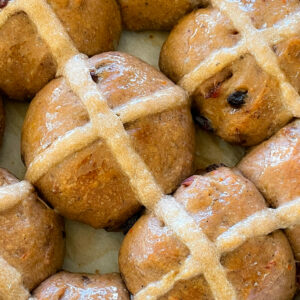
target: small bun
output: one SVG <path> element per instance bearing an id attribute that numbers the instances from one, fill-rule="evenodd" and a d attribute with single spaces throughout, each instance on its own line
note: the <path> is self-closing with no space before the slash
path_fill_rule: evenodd
<path id="1" fill-rule="evenodd" d="M 199 117 L 204 118 L 209 122 L 211 130 L 228 142 L 245 146 L 251 146 L 259 143 L 272 135 L 289 121 L 293 116 L 290 109 L 283 99 L 283 85 L 282 78 L 286 78 L 285 86 L 289 86 L 289 92 L 293 88 L 295 94 L 300 91 L 299 71 L 300 65 L 299 53 L 300 47 L 300 36 L 294 34 L 274 45 L 270 42 L 269 53 L 256 45 L 257 51 L 261 53 L 260 61 L 246 43 L 251 43 L 243 32 L 239 32 L 227 15 L 216 8 L 208 7 L 193 12 L 179 21 L 178 25 L 173 29 L 163 47 L 160 56 L 160 68 L 167 76 L 187 89 L 194 99 L 194 108 Z M 240 6 L 243 12 L 250 20 L 254 28 L 261 29 L 272 29 L 277 30 L 281 26 L 272 26 L 277 22 L 300 10 L 300 3 L 296 0 L 292 0 L 283 5 L 281 0 L 268 1 L 258 0 L 251 3 L 251 9 L 246 0 L 239 0 L 236 4 Z M 262 65 L 262 61 L 278 62 L 278 66 L 272 66 L 276 72 L 266 71 L 266 66 Z M 197 69 L 203 63 L 202 67 L 209 66 L 209 70 Z M 272 50 L 277 57 L 271 57 Z M 206 62 L 211 57 L 211 64 Z"/>
<path id="2" fill-rule="evenodd" d="M 175 0 L 149 0 L 145 1 L 137 0 L 118 0 L 121 10 L 122 18 L 125 28 L 135 31 L 156 30 L 170 30 L 178 21 L 182 17 L 196 7 L 202 5 L 208 1 L 201 0 Z"/>
<path id="3" fill-rule="evenodd" d="M 29 290 L 33 289 L 44 280 L 61 268 L 64 256 L 64 230 L 63 221 L 54 211 L 49 208 L 39 199 L 32 186 L 27 182 L 21 182 L 6 170 L 0 168 L 0 191 L 2 196 L 2 188 L 5 196 L 1 199 L 0 208 L 0 248 L 1 258 L 3 259 L 20 274 L 25 288 Z M 25 186 L 25 190 L 21 187 Z M 4 274 L 4 270 L 1 270 Z"/>
<path id="4" fill-rule="evenodd" d="M 40 37 L 35 27 L 25 13 L 20 12 L 10 17 L 0 29 L 0 72 L 1 76 L 0 81 L 0 89 L 11 98 L 19 100 L 30 99 L 48 82 L 55 77 L 57 66 L 55 61 L 48 47 Z M 106 51 L 114 50 L 119 40 L 121 29 L 121 19 L 119 9 L 115 0 L 51 0 L 47 0 L 70 36 L 79 51 L 88 55 L 94 55 Z"/>
<path id="5" fill-rule="evenodd" d="M 36 300 L 54 299 L 55 298 L 63 300 L 71 299 L 94 299 L 109 300 L 113 299 L 120 300 L 129 300 L 129 294 L 118 273 L 115 273 L 102 275 L 88 274 L 76 274 L 63 271 L 56 274 L 46 280 L 32 293 Z"/>
<path id="6" fill-rule="evenodd" d="M 296 120 L 283 128 L 268 140 L 254 148 L 242 159 L 238 166 L 242 173 L 253 182 L 262 193 L 271 206 L 276 208 L 290 201 L 294 200 L 300 196 L 300 121 Z M 295 257 L 299 262 L 300 258 L 300 226 L 298 225 L 286 230 L 286 233 L 293 248 Z"/>

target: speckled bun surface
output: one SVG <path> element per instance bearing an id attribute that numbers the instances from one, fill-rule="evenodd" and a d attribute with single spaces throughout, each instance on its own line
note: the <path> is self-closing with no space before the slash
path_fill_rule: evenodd
<path id="1" fill-rule="evenodd" d="M 173 29 L 162 49 L 160 59 L 160 68 L 167 76 L 182 86 L 186 86 L 194 101 L 194 107 L 197 112 L 209 125 L 210 129 L 228 142 L 247 146 L 251 146 L 259 143 L 273 134 L 288 122 L 294 115 L 284 101 L 282 81 L 286 79 L 292 87 L 296 98 L 299 92 L 300 87 L 298 71 L 300 64 L 299 56 L 300 42 L 299 35 L 294 32 L 281 37 L 280 42 L 271 42 L 268 51 L 260 45 L 259 39 L 251 41 L 251 34 L 255 35 L 254 30 L 268 31 L 277 30 L 276 25 L 291 14 L 296 14 L 300 8 L 299 2 L 295 0 L 287 0 L 283 6 L 281 0 L 267 1 L 258 0 L 253 2 L 245 1 L 237 1 L 235 5 L 240 6 L 245 16 L 235 18 L 231 8 L 231 17 L 224 11 L 209 6 L 195 11 L 180 20 L 179 24 Z M 205 80 L 198 80 L 196 75 L 189 78 L 202 63 L 208 65 L 207 70 L 197 73 Z M 248 23 L 244 27 L 250 27 L 252 33 L 243 31 L 243 21 L 246 17 Z M 259 59 L 248 46 L 252 43 L 256 52 L 261 54 Z M 213 58 L 209 63 L 205 63 L 209 57 Z M 212 72 L 211 77 L 204 74 Z M 269 40 L 272 34 L 266 36 Z M 188 88 L 192 83 L 194 88 Z M 229 18 L 233 17 L 234 21 Z"/>
<path id="2" fill-rule="evenodd" d="M 102 275 L 90 274 L 84 274 L 86 273 L 79 274 L 62 271 L 52 276 L 42 283 L 38 288 L 33 291 L 33 296 L 38 300 L 43 300 L 58 299 L 63 300 L 76 299 L 99 300 L 97 299 L 106 300 L 130 300 L 129 295 L 118 273 L 115 273 Z"/>
<path id="3" fill-rule="evenodd" d="M 202 43 L 204 48 L 219 42 L 221 47 L 209 49 L 206 56 L 178 80 L 176 85 L 162 74 L 137 58 L 121 52 L 109 52 L 90 57 L 84 54 L 59 18 L 59 14 L 44 0 L 3 0 L 0 4 L 0 28 L 15 15 L 25 13 L 49 51 L 57 67 L 56 78 L 42 88 L 30 105 L 24 124 L 22 135 L 22 154 L 26 167 L 25 180 L 0 187 L 0 212 L 12 210 L 31 194 L 35 185 L 39 194 L 56 211 L 66 217 L 66 231 L 67 249 L 63 269 L 75 273 L 61 272 L 51 276 L 57 269 L 51 269 L 49 276 L 33 293 L 43 298 L 49 293 L 61 298 L 107 295 L 114 298 L 128 299 L 128 289 L 135 300 L 156 299 L 220 299 L 224 300 L 247 299 L 293 299 L 296 290 L 297 230 L 300 221 L 300 198 L 297 192 L 298 126 L 295 122 L 285 126 L 293 117 L 300 117 L 297 69 L 297 39 L 300 23 L 300 11 L 297 3 L 292 0 L 283 5 L 251 1 L 211 0 L 211 6 L 200 9 L 208 14 L 193 27 L 194 33 L 179 41 L 168 53 L 172 55 L 186 43 L 191 46 L 198 33 L 208 32 Z M 21 272 L 0 254 L 0 298 L 7 300 L 28 299 L 30 291 Z M 125 32 L 121 40 L 120 48 L 142 58 L 147 57 L 146 48 L 159 43 L 153 32 L 142 33 Z M 247 154 L 237 168 L 229 169 L 235 165 L 245 152 L 242 147 L 227 143 L 221 139 L 212 120 L 200 113 L 199 99 L 203 96 L 207 102 L 206 113 L 216 116 L 220 130 L 233 135 L 238 140 L 226 140 L 243 145 L 260 144 Z M 219 98 L 230 108 L 231 115 L 241 113 L 228 127 L 219 110 L 214 113 L 213 101 Z M 126 235 L 119 256 L 121 275 L 97 275 L 119 271 L 116 257 L 123 238 L 120 232 L 110 232 L 125 222 Z M 85 0 L 59 1 L 59 5 L 79 7 Z M 198 124 L 195 144 L 194 126 L 190 109 L 193 101 L 193 118 Z M 128 44 L 127 36 L 136 38 L 138 42 L 132 46 Z M 178 59 L 184 58 L 183 69 L 190 59 L 183 54 Z M 138 43 L 143 44 L 144 53 L 139 55 Z M 264 13 L 261 19 L 256 14 L 260 7 Z M 214 34 L 230 38 L 213 39 Z M 247 101 L 259 101 L 249 108 Z M 14 255 L 22 248 L 19 242 Z M 269 141 L 259 143 L 273 134 Z M 146 213 L 139 218 L 140 209 Z M 240 130 L 248 131 L 244 136 Z M 11 106 L 6 105 L 8 113 Z"/>
<path id="4" fill-rule="evenodd" d="M 38 188 L 47 200 L 63 215 L 69 218 L 84 222 L 95 227 L 115 227 L 121 224 L 140 209 L 140 205 L 128 183 L 128 179 L 123 175 L 104 141 L 96 138 L 95 142 L 86 145 L 81 151 L 73 153 L 48 171 L 36 184 Z M 194 130 L 189 107 L 185 104 L 180 107 L 149 115 L 124 125 L 133 146 L 143 159 L 162 188 L 167 193 L 171 193 L 183 179 L 191 174 L 194 151 Z M 35 157 L 60 137 L 77 127 L 82 127 L 88 124 L 89 118 L 84 107 L 78 98 L 72 92 L 62 78 L 53 81 L 44 88 L 33 100 L 27 113 L 23 128 L 22 141 L 22 151 L 25 163 L 28 167 Z M 127 103 L 146 96 L 150 96 L 157 92 L 174 87 L 173 83 L 162 74 L 145 63 L 127 54 L 115 52 L 111 52 L 90 58 L 90 62 L 94 69 L 95 79 L 100 90 L 104 93 L 111 108 L 123 107 Z"/>
<path id="5" fill-rule="evenodd" d="M 1 206 L 0 217 L 0 248 L 1 258 L 21 276 L 21 281 L 25 289 L 31 290 L 52 274 L 62 267 L 64 255 L 64 227 L 62 218 L 51 209 L 45 205 L 35 192 L 33 187 L 29 183 L 21 182 L 10 173 L 4 169 L 0 169 Z M 12 278 L 6 277 L 6 284 L 13 289 L 16 278 Z M 10 204 L 4 208 L 3 192 L 6 194 L 6 199 L 12 199 Z M 8 292 L 3 289 L 2 277 L 1 280 L 0 296 Z M 2 267 L 1 274 L 6 275 L 6 269 Z M 25 183 L 25 190 L 19 189 Z"/>
<path id="6" fill-rule="evenodd" d="M 246 177 L 250 179 L 259 189 L 272 207 L 277 207 L 294 199 L 300 196 L 300 187 L 299 183 L 300 179 L 300 121 L 296 120 L 284 127 L 268 140 L 251 150 L 242 160 L 238 165 L 238 167 Z M 295 226 L 285 231 L 293 248 L 295 257 L 298 261 L 300 258 L 300 242 L 299 238 L 300 226 Z"/>
<path id="7" fill-rule="evenodd" d="M 236 223 L 250 215 L 265 208 L 265 200 L 252 183 L 241 175 L 237 170 L 232 170 L 222 167 L 218 169 L 201 176 L 193 176 L 190 181 L 185 181 L 174 195 L 177 201 L 182 204 L 198 225 L 212 241 Z M 237 299 L 247 299 L 251 298 L 264 300 L 269 297 L 273 299 L 292 299 L 295 291 L 295 264 L 292 251 L 286 238 L 282 232 L 278 231 L 270 235 L 250 239 L 236 250 L 222 255 L 221 262 L 227 271 L 227 276 L 237 292 Z M 185 259 L 190 255 L 188 248 L 177 239 L 173 232 L 169 229 L 152 214 L 147 214 L 140 218 L 126 236 L 121 248 L 119 257 L 120 269 L 126 284 L 131 293 L 135 294 L 150 283 L 159 280 L 171 270 L 178 272 Z M 215 299 L 202 275 L 176 282 L 169 292 L 158 299 Z"/>
<path id="8" fill-rule="evenodd" d="M 0 90 L 10 98 L 19 100 L 30 99 L 48 82 L 55 77 L 57 69 L 57 65 L 48 46 L 39 35 L 35 26 L 25 13 L 21 12 L 10 17 L 0 30 Z M 119 9 L 115 0 L 66 0 L 49 0 L 48 2 L 51 6 L 73 41 L 77 48 L 82 52 L 88 55 L 94 55 L 106 51 L 113 50 L 117 46 L 121 31 L 121 22 Z"/>
<path id="9" fill-rule="evenodd" d="M 135 31 L 154 30 L 171 30 L 174 25 L 186 14 L 199 6 L 204 5 L 208 1 L 198 0 L 178 0 L 174 1 L 170 0 L 149 0 L 145 1 L 135 0 L 118 0 L 120 6 L 122 18 L 123 23 L 126 29 Z"/>

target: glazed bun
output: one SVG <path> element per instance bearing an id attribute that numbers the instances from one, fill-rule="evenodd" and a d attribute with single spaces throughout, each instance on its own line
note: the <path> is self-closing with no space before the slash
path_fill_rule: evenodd
<path id="1" fill-rule="evenodd" d="M 175 199 L 179 202 L 199 226 L 211 241 L 215 241 L 217 237 L 229 229 L 233 225 L 266 207 L 264 199 L 251 182 L 246 179 L 236 170 L 221 167 L 202 176 L 195 175 L 184 182 L 174 195 Z M 284 300 L 292 299 L 295 291 L 295 264 L 292 251 L 284 234 L 280 230 L 266 236 L 252 238 L 233 251 L 222 255 L 221 262 L 227 272 L 227 277 L 234 287 L 237 293 L 237 299 L 280 299 Z M 161 280 L 163 276 L 173 270 L 176 274 L 190 253 L 188 248 L 177 239 L 173 232 L 169 229 L 153 215 L 149 213 L 140 218 L 127 234 L 121 247 L 119 258 L 120 271 L 130 292 L 134 295 L 150 283 Z M 214 299 L 208 285 L 203 276 L 199 276 L 186 280 L 177 281 L 167 294 L 160 297 L 161 300 L 174 299 L 188 300 L 193 299 Z"/>
<path id="2" fill-rule="evenodd" d="M 91 300 L 95 299 L 108 300 L 130 300 L 129 295 L 118 273 L 115 273 L 102 275 L 86 274 L 78 274 L 62 271 L 49 278 L 40 285 L 33 293 L 34 299 L 40 300 L 55 299 L 65 300 L 74 299 L 87 299 Z"/>
<path id="3" fill-rule="evenodd" d="M 272 207 L 277 207 L 282 205 L 287 202 L 294 200 L 300 196 L 300 187 L 299 183 L 300 179 L 300 121 L 298 120 L 287 125 L 278 132 L 271 138 L 253 149 L 243 158 L 238 167 L 246 177 L 250 179 L 258 188 Z M 300 260 L 300 226 L 298 225 L 286 230 L 286 233 L 293 248 L 296 260 Z"/>
<path id="4" fill-rule="evenodd" d="M 32 186 L 27 181 L 19 182 L 14 176 L 4 169 L 0 169 L 0 191 L 2 196 L 5 193 L 0 205 L 0 247 L 1 259 L 4 259 L 10 268 L 14 268 L 21 279 L 25 289 L 31 290 L 41 283 L 41 282 L 61 268 L 64 256 L 64 228 L 63 221 L 53 210 L 49 208 L 39 199 Z M 11 289 L 15 278 L 6 278 L 6 283 L 9 284 L 7 297 L 12 295 Z M 0 277 L 0 297 L 8 290 L 3 290 L 3 284 Z M 6 274 L 2 268 L 1 271 L 2 275 Z M 2 299 L 18 299 L 5 297 Z M 3 192 L 3 188 L 8 189 Z M 11 200 L 9 204 L 7 198 Z"/>
<path id="5" fill-rule="evenodd" d="M 125 28 L 135 31 L 154 30 L 170 30 L 178 21 L 182 17 L 187 13 L 198 6 L 205 3 L 207 1 L 199 0 L 179 0 L 175 1 L 169 0 L 149 0 L 145 1 L 135 0 L 118 0 L 121 10 L 122 18 Z"/>
<path id="6" fill-rule="evenodd" d="M 196 89 L 192 94 L 195 110 L 200 117 L 200 124 L 205 124 L 218 135 L 229 142 L 249 146 L 257 144 L 269 137 L 283 126 L 292 118 L 292 114 L 283 103 L 280 85 L 272 74 L 266 73 L 258 64 L 255 57 L 251 54 L 244 53 L 210 78 L 199 83 Z M 202 62 L 218 50 L 225 49 L 224 60 L 226 60 L 226 55 L 235 52 L 230 49 L 243 39 L 240 33 L 233 25 L 226 15 L 215 8 L 208 7 L 193 12 L 181 20 L 171 33 L 162 49 L 160 59 L 160 67 L 163 72 L 174 81 L 177 82 L 192 71 Z M 300 10 L 300 1 L 290 0 L 283 6 L 281 0 L 276 0 L 269 2 L 259 0 L 248 6 L 247 1 L 238 1 L 250 18 L 254 26 L 259 29 L 264 29 L 270 27 L 291 13 Z M 279 65 L 289 81 L 299 93 L 300 85 L 298 70 L 300 66 L 299 52 L 300 48 L 300 41 L 299 36 L 293 36 L 273 46 L 273 51 L 277 56 Z M 216 60 L 215 65 L 223 62 L 223 58 L 220 58 L 220 62 Z"/>
<path id="7" fill-rule="evenodd" d="M 69 156 L 53 167 L 40 179 L 35 184 L 44 197 L 52 204 L 59 213 L 68 218 L 80 221 L 95 227 L 115 227 L 121 224 L 138 211 L 141 207 L 136 195 L 130 185 L 129 180 L 121 170 L 109 148 L 101 138 Z M 142 158 L 165 193 L 171 193 L 192 171 L 192 167 L 194 151 L 194 130 L 189 105 L 186 101 L 184 104 L 153 114 L 150 109 L 148 115 L 131 122 L 127 122 L 124 126 L 130 138 L 133 148 Z M 27 113 L 23 128 L 22 139 L 22 152 L 26 167 L 30 166 L 32 161 L 55 141 L 76 128 L 86 126 L 89 121 L 88 113 L 80 100 L 71 90 L 64 79 L 60 78 L 54 80 L 41 90 L 32 102 Z M 177 87 L 160 72 L 138 59 L 126 54 L 114 52 L 99 55 L 90 59 L 90 63 L 93 69 L 93 77 L 108 103 L 112 109 L 123 107 L 129 102 L 135 105 L 141 97 L 152 95 L 156 92 L 173 88 L 179 92 L 180 97 L 186 98 L 184 91 Z M 171 98 L 177 96 L 171 93 Z M 156 108 L 161 104 L 157 103 Z"/>
<path id="8" fill-rule="evenodd" d="M 10 17 L 4 25 L 0 29 L 0 72 L 1 76 L 0 83 L 0 89 L 11 98 L 19 100 L 30 99 L 49 81 L 54 78 L 57 67 L 54 59 L 47 46 L 39 36 L 37 29 L 29 19 L 25 13 L 18 13 Z M 51 6 L 80 52 L 90 55 L 114 49 L 118 42 L 121 30 L 121 20 L 118 6 L 115 0 L 47 0 Z"/>

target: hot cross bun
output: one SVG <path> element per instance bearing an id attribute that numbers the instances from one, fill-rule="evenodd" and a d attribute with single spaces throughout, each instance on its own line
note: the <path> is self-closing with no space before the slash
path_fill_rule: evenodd
<path id="1" fill-rule="evenodd" d="M 127 114 L 124 127 L 129 135 L 132 146 L 146 164 L 165 193 L 171 193 L 192 171 L 192 166 L 194 150 L 194 128 L 187 100 L 185 93 L 162 74 L 147 64 L 129 55 L 116 52 L 112 52 L 92 57 L 90 61 L 92 75 L 98 87 L 106 98 L 110 107 L 116 111 L 131 106 L 131 112 L 139 112 L 140 104 L 144 106 L 146 115 L 135 118 Z M 129 184 L 129 179 L 122 172 L 111 152 L 103 139 L 96 138 L 83 146 L 81 150 L 73 153 L 49 169 L 46 174 L 36 182 L 36 186 L 43 195 L 55 208 L 61 214 L 69 218 L 81 221 L 96 227 L 116 227 L 140 209 L 141 206 L 134 191 Z M 78 127 L 82 128 L 89 127 L 89 117 L 85 108 L 78 97 L 71 90 L 63 78 L 58 78 L 46 86 L 35 98 L 32 102 L 27 113 L 23 128 L 22 141 L 22 151 L 25 164 L 29 167 L 34 159 L 62 137 Z M 175 107 L 164 110 L 163 103 L 158 103 L 164 98 L 174 101 Z M 153 105 L 148 106 L 147 99 L 154 100 Z"/>
<path id="2" fill-rule="evenodd" d="M 153 30 L 169 30 L 176 24 L 179 19 L 192 10 L 197 7 L 207 2 L 202 0 L 179 0 L 175 1 L 165 0 L 147 0 L 143 1 L 137 0 L 118 0 L 121 10 L 122 18 L 125 28 L 136 31 Z"/>
<path id="3" fill-rule="evenodd" d="M 62 266 L 64 254 L 64 228 L 62 219 L 51 209 L 45 205 L 35 192 L 33 187 L 29 182 L 25 181 L 20 182 L 14 176 L 4 169 L 0 169 L 0 262 L 1 266 L 0 285 L 0 299 L 25 299 L 24 296 L 48 277 L 56 272 Z"/>
<path id="4" fill-rule="evenodd" d="M 38 288 L 33 291 L 33 298 L 39 300 L 50 300 L 54 299 L 67 300 L 71 299 L 102 300 L 130 300 L 129 295 L 118 273 L 115 273 L 102 275 L 88 274 L 78 274 L 62 271 L 52 276 L 43 282 Z"/>
<path id="5" fill-rule="evenodd" d="M 278 33 L 278 37 L 273 37 L 282 24 L 289 28 L 289 21 L 284 22 L 283 19 L 299 12 L 300 4 L 298 0 L 287 0 L 283 6 L 282 0 L 268 1 L 258 0 L 254 1 L 240 0 L 229 5 L 239 6 L 240 10 L 231 7 L 226 10 L 221 11 L 216 7 L 209 7 L 195 11 L 183 18 L 173 30 L 162 49 L 160 59 L 160 68 L 165 74 L 188 90 L 194 100 L 194 106 L 197 113 L 209 123 L 212 130 L 227 141 L 247 146 L 255 145 L 272 135 L 289 121 L 296 114 L 290 106 L 288 101 L 294 101 L 295 107 L 299 107 L 300 78 L 298 72 L 300 65 L 299 55 L 300 45 L 299 34 L 294 32 L 284 34 Z M 217 3 L 222 8 L 222 1 L 212 1 Z"/>
<path id="6" fill-rule="evenodd" d="M 178 274 L 185 261 L 190 255 L 190 251 L 174 234 L 170 229 L 153 214 L 149 213 L 139 219 L 126 236 L 120 251 L 119 261 L 121 273 L 130 292 L 136 295 L 148 286 L 148 292 L 155 294 L 157 299 L 179 299 L 183 300 L 194 299 L 214 299 L 208 284 L 202 275 L 192 276 L 187 274 L 189 279 L 176 281 L 162 294 L 156 293 L 155 282 L 161 281 L 163 287 L 164 276 L 171 273 Z M 211 241 L 216 241 L 218 237 L 238 222 L 259 211 L 266 208 L 265 200 L 252 183 L 244 177 L 235 169 L 221 167 L 204 175 L 196 175 L 184 181 L 174 196 L 177 202 L 181 204 Z M 295 291 L 295 263 L 292 251 L 285 235 L 280 230 L 266 236 L 255 237 L 250 239 L 233 251 L 228 251 L 221 256 L 221 262 L 226 270 L 227 277 L 236 290 L 236 299 L 292 299 Z M 167 278 L 164 283 L 168 284 Z"/>
<path id="7" fill-rule="evenodd" d="M 283 128 L 271 138 L 253 149 L 243 158 L 238 167 L 246 177 L 250 179 L 258 188 L 272 207 L 277 207 L 290 201 L 300 196 L 300 121 L 296 120 Z M 294 226 L 286 230 L 287 235 L 293 248 L 296 259 L 300 260 L 300 237 L 299 239 L 300 230 L 300 226 Z"/>
<path id="8" fill-rule="evenodd" d="M 11 98 L 21 100 L 30 99 L 49 81 L 54 78 L 57 70 L 57 63 L 50 50 L 39 34 L 39 30 L 24 12 L 19 12 L 9 17 L 0 30 L 0 89 Z M 105 51 L 113 50 L 118 42 L 121 30 L 121 20 L 118 6 L 115 0 L 47 0 L 51 6 L 73 41 L 76 46 L 80 51 L 89 55 L 93 55 Z"/>

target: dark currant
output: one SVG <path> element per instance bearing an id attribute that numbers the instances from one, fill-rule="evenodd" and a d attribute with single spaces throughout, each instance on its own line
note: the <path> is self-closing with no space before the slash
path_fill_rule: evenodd
<path id="1" fill-rule="evenodd" d="M 228 104 L 234 108 L 239 108 L 243 105 L 245 104 L 245 100 L 247 97 L 248 91 L 244 90 L 238 90 L 228 96 L 227 100 Z"/>

